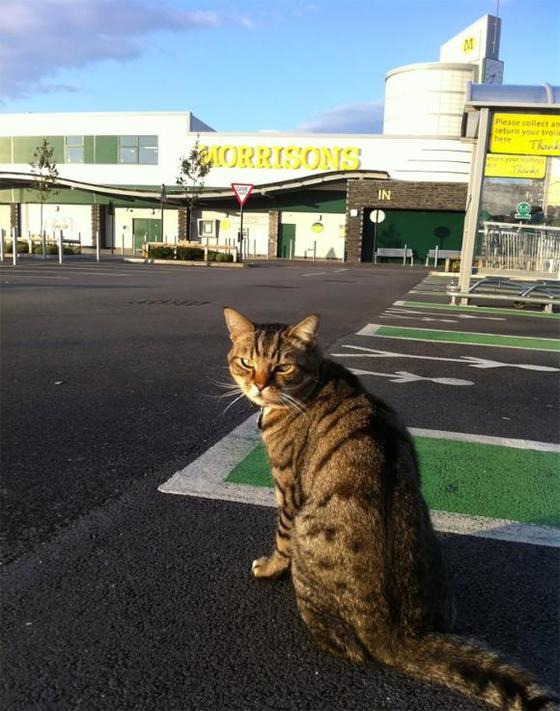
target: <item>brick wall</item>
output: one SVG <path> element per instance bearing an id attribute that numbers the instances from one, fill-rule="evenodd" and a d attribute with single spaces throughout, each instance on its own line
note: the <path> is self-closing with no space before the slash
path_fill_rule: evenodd
<path id="1" fill-rule="evenodd" d="M 467 183 L 458 183 L 382 180 L 349 180 L 347 186 L 346 239 L 346 256 L 348 262 L 361 262 L 362 235 L 365 208 L 377 208 L 389 210 L 419 210 L 464 211 L 466 206 L 467 192 Z M 354 210 L 357 214 L 353 216 Z"/>
<path id="2" fill-rule="evenodd" d="M 19 235 L 20 227 L 20 221 L 21 205 L 18 203 L 10 203 L 10 231 L 15 228 Z"/>
<path id="3" fill-rule="evenodd" d="M 102 207 L 99 205 L 91 205 L 91 218 L 92 240 L 93 245 L 96 245 L 96 240 L 98 234 L 100 241 L 100 246 L 103 246 L 104 242 L 104 222 L 102 216 Z"/>
<path id="4" fill-rule="evenodd" d="M 268 254 L 269 258 L 276 258 L 277 254 L 280 225 L 280 213 L 277 211 L 269 211 L 269 225 L 268 248 Z"/>

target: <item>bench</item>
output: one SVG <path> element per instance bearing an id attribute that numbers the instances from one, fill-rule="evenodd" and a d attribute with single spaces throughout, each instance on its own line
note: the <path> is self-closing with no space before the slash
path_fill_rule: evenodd
<path id="1" fill-rule="evenodd" d="M 410 258 L 410 266 L 413 266 L 413 250 L 406 246 L 403 248 L 377 248 L 374 253 L 374 263 L 377 263 L 378 257 L 389 258 L 402 258 L 403 265 L 406 264 L 406 260 Z"/>
<path id="2" fill-rule="evenodd" d="M 450 261 L 454 259 L 459 259 L 461 255 L 461 250 L 450 250 L 440 249 L 437 245 L 434 249 L 430 249 L 426 257 L 426 267 L 429 263 L 429 259 L 433 258 L 434 262 L 434 268 L 437 267 L 438 259 L 445 259 L 445 272 L 449 271 Z"/>

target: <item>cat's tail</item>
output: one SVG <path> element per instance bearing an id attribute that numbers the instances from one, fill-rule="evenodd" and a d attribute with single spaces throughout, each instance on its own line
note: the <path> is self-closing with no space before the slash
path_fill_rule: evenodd
<path id="1" fill-rule="evenodd" d="M 558 698 L 540 686 L 531 674 L 499 658 L 499 656 L 480 645 L 455 636 L 435 633 L 416 638 L 406 638 L 383 660 L 414 677 L 438 683 L 507 711 L 530 711 L 558 709 Z"/>

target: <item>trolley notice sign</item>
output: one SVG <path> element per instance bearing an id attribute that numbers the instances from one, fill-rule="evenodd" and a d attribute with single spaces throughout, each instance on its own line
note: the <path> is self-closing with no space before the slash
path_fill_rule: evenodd
<path id="1" fill-rule="evenodd" d="M 248 184 L 232 183 L 231 186 L 234 193 L 239 203 L 242 208 L 250 195 L 254 187 L 254 184 Z"/>

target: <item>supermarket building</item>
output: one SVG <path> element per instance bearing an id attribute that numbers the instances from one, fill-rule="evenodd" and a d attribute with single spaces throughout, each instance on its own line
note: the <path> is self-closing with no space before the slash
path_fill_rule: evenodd
<path id="1" fill-rule="evenodd" d="M 311 257 L 361 262 L 373 260 L 374 231 L 377 247 L 408 247 L 414 250 L 415 261 L 423 263 L 429 248 L 459 249 L 461 245 L 471 162 L 472 142 L 462 140 L 465 94 L 469 82 L 501 83 L 503 65 L 499 59 L 500 19 L 487 14 L 440 47 L 440 61 L 399 67 L 387 73 L 383 134 L 235 133 L 216 132 L 190 112 L 164 112 L 0 115 L 0 227 L 5 234 L 38 235 L 42 225 L 47 234 L 79 235 L 83 245 L 132 249 L 147 240 L 173 242 L 187 237 L 185 200 L 176 183 L 180 161 L 198 140 L 213 162 L 190 225 L 190 236 L 214 244 L 235 244 L 238 238 L 240 214 L 230 183 L 249 183 L 255 186 L 242 215 L 246 255 L 288 259 Z M 32 181 L 29 162 L 44 137 L 52 145 L 59 174 L 54 191 L 41 209 Z M 373 210 L 382 209 L 385 220 L 375 228 L 370 216 Z"/>

